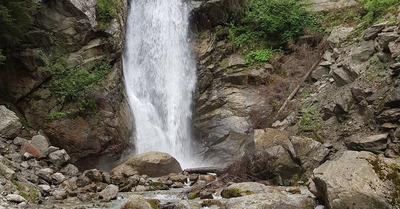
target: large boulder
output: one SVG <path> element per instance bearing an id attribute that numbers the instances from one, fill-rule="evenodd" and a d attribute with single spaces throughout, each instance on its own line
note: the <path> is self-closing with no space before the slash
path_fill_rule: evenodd
<path id="1" fill-rule="evenodd" d="M 369 151 L 375 153 L 381 153 L 385 151 L 387 147 L 388 141 L 388 134 L 381 134 L 369 136 L 364 136 L 357 134 L 346 139 L 345 142 L 346 146 L 351 150 L 362 151 Z"/>
<path id="2" fill-rule="evenodd" d="M 343 155 L 336 160 L 328 161 L 316 169 L 314 170 L 312 179 L 315 184 L 317 191 L 317 195 L 327 208 L 332 209 L 350 208 L 355 209 L 393 208 L 388 199 L 391 195 L 392 187 L 385 184 L 378 174 L 383 171 L 377 170 L 380 166 L 377 161 L 378 157 L 369 152 L 345 151 Z"/>
<path id="3" fill-rule="evenodd" d="M 0 119 L 1 117 L 0 124 L 0 137 L 7 138 L 11 139 L 12 138 L 16 136 L 20 130 L 22 126 L 21 121 L 20 123 L 19 119 L 15 113 L 9 110 L 3 105 L 1 105 L 0 108 Z"/>
<path id="4" fill-rule="evenodd" d="M 166 153 L 160 152 L 155 152 L 153 151 L 141 154 L 140 154 L 130 159 L 124 163 L 118 166 L 111 171 L 114 173 L 127 173 L 123 171 L 127 169 L 137 171 L 141 175 L 147 175 L 151 177 L 158 177 L 170 174 L 171 173 L 179 173 L 183 171 L 179 163 L 175 158 L 170 155 Z"/>
<path id="5" fill-rule="evenodd" d="M 232 198 L 227 201 L 223 208 L 226 209 L 244 209 L 242 208 L 251 209 L 273 209 L 277 208 L 294 209 L 311 209 L 316 207 L 316 203 L 314 199 L 306 195 L 298 194 L 290 195 L 292 194 L 287 194 L 277 191 L 271 192 L 251 195 L 241 196 L 243 197 Z"/>
<path id="6" fill-rule="evenodd" d="M 142 197 L 138 195 L 134 195 L 129 198 L 129 200 L 120 208 L 123 209 L 152 209 L 151 205 Z"/>
<path id="7" fill-rule="evenodd" d="M 323 161 L 329 153 L 329 150 L 321 143 L 310 138 L 293 136 L 291 139 L 294 149 L 296 156 L 300 161 L 301 165 L 306 171 L 307 174 L 311 174 L 313 170 L 319 166 Z"/>

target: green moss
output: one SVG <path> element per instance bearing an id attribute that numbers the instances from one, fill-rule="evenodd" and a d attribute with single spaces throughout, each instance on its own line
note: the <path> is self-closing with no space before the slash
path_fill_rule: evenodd
<path id="1" fill-rule="evenodd" d="M 236 188 L 230 188 L 228 191 L 229 198 L 230 197 L 238 197 L 243 196 L 241 195 L 242 191 L 243 190 Z"/>
<path id="2" fill-rule="evenodd" d="M 376 156 L 374 160 L 368 162 L 373 166 L 373 169 L 380 179 L 383 180 L 385 179 L 385 175 L 383 171 L 383 169 L 381 165 L 381 163 L 378 156 Z"/>
<path id="3" fill-rule="evenodd" d="M 111 20 L 115 18 L 117 13 L 118 5 L 115 0 L 98 0 L 96 7 L 96 11 L 99 22 L 99 29 L 102 30 L 106 30 L 109 25 Z"/>
<path id="4" fill-rule="evenodd" d="M 255 193 L 249 190 L 246 190 L 245 194 L 246 192 L 246 195 L 251 195 Z"/>
<path id="5" fill-rule="evenodd" d="M 392 205 L 399 205 L 400 203 L 400 177 L 399 175 L 400 169 L 398 166 L 394 165 L 388 165 L 388 166 L 390 170 L 386 177 L 386 179 L 391 181 L 393 183 L 394 189 L 392 193 L 392 199 L 391 201 Z"/>
<path id="6" fill-rule="evenodd" d="M 198 193 L 193 193 L 189 195 L 188 198 L 190 200 L 194 199 L 198 197 Z"/>
<path id="7" fill-rule="evenodd" d="M 27 200 L 28 202 L 36 204 L 39 196 L 37 191 L 33 188 L 30 188 L 25 186 L 20 182 L 19 182 L 14 179 L 11 180 L 12 184 L 16 186 L 21 196 Z"/>
<path id="8" fill-rule="evenodd" d="M 220 68 L 225 69 L 227 67 L 229 59 L 228 61 L 228 58 L 226 58 L 222 60 L 219 64 Z"/>
<path id="9" fill-rule="evenodd" d="M 147 201 L 150 205 L 152 208 L 153 209 L 158 209 L 160 208 L 156 205 L 158 204 L 156 204 L 152 201 L 151 200 L 147 200 Z"/>

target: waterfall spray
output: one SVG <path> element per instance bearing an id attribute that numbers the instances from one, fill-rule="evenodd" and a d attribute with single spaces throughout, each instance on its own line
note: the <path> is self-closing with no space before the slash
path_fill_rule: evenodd
<path id="1" fill-rule="evenodd" d="M 127 25 L 126 44 L 123 59 L 123 66 L 126 90 L 136 126 L 136 132 L 135 145 L 137 154 L 149 151 L 160 151 L 169 153 L 177 159 L 183 167 L 192 167 L 193 159 L 191 145 L 192 135 L 191 131 L 192 103 L 196 80 L 196 66 L 195 59 L 189 45 L 189 16 L 190 8 L 188 4 L 181 0 L 132 0 Z"/>

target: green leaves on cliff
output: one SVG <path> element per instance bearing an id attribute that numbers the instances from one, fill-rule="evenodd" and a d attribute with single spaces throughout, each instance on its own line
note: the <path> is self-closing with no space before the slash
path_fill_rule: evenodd
<path id="1" fill-rule="evenodd" d="M 362 3 L 364 3 L 363 9 L 367 12 L 366 13 L 363 18 L 365 28 L 368 27 L 374 23 L 381 16 L 391 10 L 393 10 L 396 15 L 397 11 L 396 7 L 400 5 L 400 1 L 398 0 L 361 0 Z"/>
<path id="2" fill-rule="evenodd" d="M 250 48 L 254 48 L 258 45 L 264 45 L 265 48 L 270 47 L 279 47 L 301 34 L 304 28 L 308 28 L 314 30 L 319 30 L 316 18 L 308 13 L 302 1 L 294 0 L 247 0 L 245 4 L 245 12 L 243 18 L 235 18 L 239 20 L 232 24 L 231 31 L 233 34 L 233 40 L 236 47 L 238 47 L 243 44 L 246 45 L 250 45 Z"/>
<path id="3" fill-rule="evenodd" d="M 116 14 L 118 6 L 115 0 L 98 0 L 96 7 L 96 11 L 98 19 L 99 19 L 100 26 L 100 30 L 105 30 L 108 26 L 109 25 L 111 20 L 116 17 Z"/>

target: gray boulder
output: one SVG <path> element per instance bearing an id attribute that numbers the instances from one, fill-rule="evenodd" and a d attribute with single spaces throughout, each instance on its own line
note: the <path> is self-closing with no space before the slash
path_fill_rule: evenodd
<path id="1" fill-rule="evenodd" d="M 110 184 L 112 185 L 108 185 L 105 189 L 101 191 L 99 195 L 101 196 L 104 201 L 109 202 L 111 200 L 116 198 L 119 190 L 118 186 L 114 185 Z"/>
<path id="2" fill-rule="evenodd" d="M 129 198 L 129 200 L 120 208 L 123 209 L 152 209 L 151 205 L 142 197 L 138 195 L 134 195 Z"/>
<path id="3" fill-rule="evenodd" d="M 44 136 L 40 135 L 36 135 L 32 137 L 31 144 L 36 147 L 41 154 L 42 156 L 46 153 L 49 148 L 49 143 L 47 139 Z"/>
<path id="4" fill-rule="evenodd" d="M 229 199 L 223 207 L 223 209 L 244 209 L 242 208 L 251 209 L 274 209 L 278 208 L 293 209 L 310 209 L 315 208 L 316 204 L 315 200 L 307 195 L 295 194 L 296 195 L 285 194 L 278 191 L 273 192 L 265 193 L 244 196 L 240 197 L 234 198 Z"/>
<path id="5" fill-rule="evenodd" d="M 333 48 L 335 47 L 349 35 L 354 29 L 353 27 L 346 27 L 338 26 L 333 29 L 327 40 L 328 44 Z"/>
<path id="6" fill-rule="evenodd" d="M 371 163 L 375 161 L 377 158 L 374 154 L 367 152 L 345 151 L 343 155 L 338 159 L 326 162 L 316 169 L 314 170 L 312 179 L 315 184 L 319 198 L 327 208 L 334 209 L 350 208 L 355 209 L 393 208 L 387 197 L 390 197 L 390 189 L 386 187 L 385 183 L 380 179 Z"/>
<path id="7" fill-rule="evenodd" d="M 7 109 L 4 105 L 0 105 L 0 119 L 1 117 L 0 124 L 0 137 L 10 139 L 16 136 L 22 127 L 22 125 L 19 119 L 15 113 Z"/>
<path id="8" fill-rule="evenodd" d="M 375 153 L 380 153 L 384 152 L 387 147 L 388 139 L 388 134 L 380 134 L 378 135 L 368 136 L 354 135 L 345 140 L 345 143 L 348 149 L 352 150 L 361 151 L 369 151 Z"/>
<path id="9" fill-rule="evenodd" d="M 19 195 L 15 194 L 8 194 L 6 197 L 6 198 L 8 201 L 17 203 L 26 202 L 26 199 Z"/>
<path id="10" fill-rule="evenodd" d="M 132 170 L 136 171 L 141 175 L 147 175 L 151 177 L 157 177 L 167 175 L 171 173 L 179 173 L 183 171 L 179 163 L 175 158 L 170 155 L 166 153 L 160 152 L 148 152 L 146 153 L 140 154 L 130 159 L 124 163 L 118 166 L 111 171 L 114 173 L 126 173 L 125 170 Z"/>
<path id="11" fill-rule="evenodd" d="M 70 158 L 70 157 L 63 148 L 62 150 L 58 150 L 49 154 L 49 159 L 54 165 L 61 166 L 69 162 Z"/>

